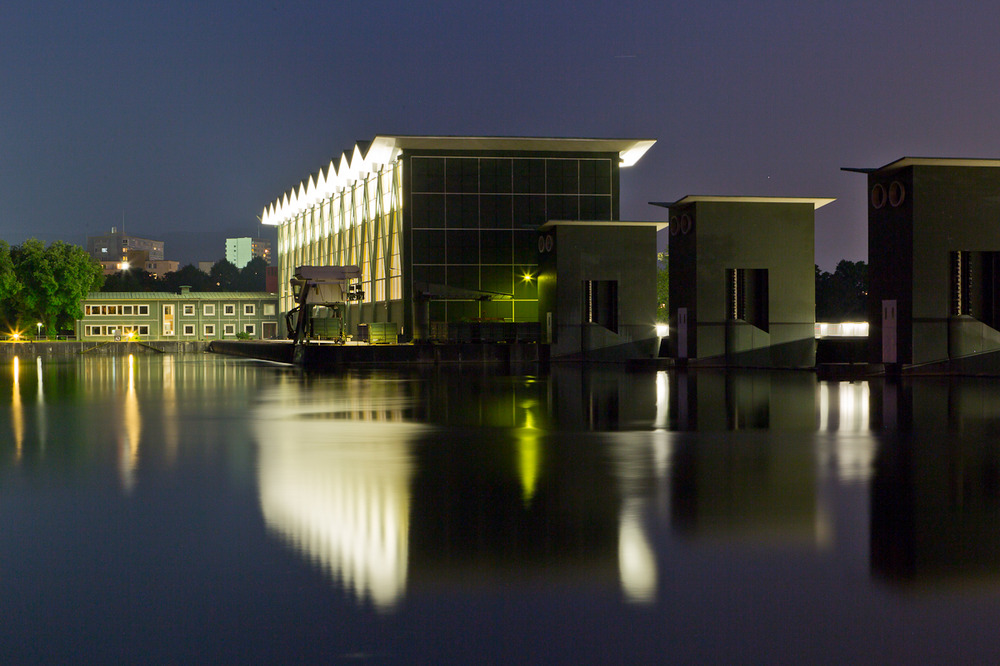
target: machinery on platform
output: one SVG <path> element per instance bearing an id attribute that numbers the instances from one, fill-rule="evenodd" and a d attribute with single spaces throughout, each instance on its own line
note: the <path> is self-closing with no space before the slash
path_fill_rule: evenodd
<path id="1" fill-rule="evenodd" d="M 296 268 L 294 276 L 290 281 L 293 297 L 297 305 L 286 314 L 286 325 L 289 336 L 297 348 L 311 339 L 327 339 L 343 344 L 346 340 L 346 327 L 345 316 L 348 303 L 363 300 L 364 294 L 360 286 L 361 270 L 358 266 L 301 266 Z"/>

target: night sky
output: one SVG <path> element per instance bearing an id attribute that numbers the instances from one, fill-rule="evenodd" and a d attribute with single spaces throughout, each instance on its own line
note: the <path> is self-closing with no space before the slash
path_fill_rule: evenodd
<path id="1" fill-rule="evenodd" d="M 11 1 L 0 3 L 0 237 L 15 245 L 29 237 L 78 243 L 124 222 L 128 233 L 167 240 L 167 257 L 187 262 L 221 258 L 225 235 L 257 235 L 257 218 L 264 206 L 348 148 L 377 134 L 512 135 L 655 138 L 658 142 L 635 167 L 622 171 L 622 219 L 663 219 L 667 211 L 647 204 L 694 194 L 813 196 L 839 199 L 817 213 L 817 263 L 830 271 L 840 258 L 867 259 L 865 178 L 839 168 L 880 166 L 903 156 L 1000 157 L 1000 5 L 976 2 L 880 1 L 640 2 L 279 2 Z"/>

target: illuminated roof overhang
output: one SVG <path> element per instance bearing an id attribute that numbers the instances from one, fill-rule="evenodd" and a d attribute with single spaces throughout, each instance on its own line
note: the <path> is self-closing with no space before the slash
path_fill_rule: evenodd
<path id="1" fill-rule="evenodd" d="M 543 230 L 561 226 L 603 227 L 655 227 L 656 231 L 666 229 L 668 225 L 666 221 L 617 221 L 595 220 L 550 220 L 541 225 L 538 229 Z"/>
<path id="2" fill-rule="evenodd" d="M 542 137 L 398 136 L 378 135 L 371 142 L 360 142 L 294 188 L 267 206 L 260 216 L 262 224 L 276 226 L 349 186 L 358 179 L 397 159 L 404 150 L 555 152 L 571 152 L 618 153 L 621 167 L 633 166 L 654 143 L 655 139 L 546 138 Z"/>
<path id="3" fill-rule="evenodd" d="M 811 204 L 815 210 L 835 201 L 835 198 L 794 197 L 760 196 L 721 196 L 689 195 L 673 202 L 648 202 L 652 205 L 668 208 L 681 205 L 702 202 L 735 203 L 761 203 L 784 204 Z"/>
<path id="4" fill-rule="evenodd" d="M 1000 159 L 964 158 L 935 158 L 913 157 L 904 157 L 880 167 L 872 168 L 865 168 L 843 167 L 841 171 L 869 174 L 884 171 L 891 171 L 911 166 L 967 167 L 985 167 L 989 168 L 1000 167 Z"/>
<path id="5" fill-rule="evenodd" d="M 376 139 L 392 140 L 399 149 L 406 150 L 505 151 L 534 152 L 619 152 L 622 168 L 634 165 L 656 141 L 652 139 L 553 138 L 543 137 L 494 137 L 440 136 L 396 136 L 394 137 L 377 137 Z"/>

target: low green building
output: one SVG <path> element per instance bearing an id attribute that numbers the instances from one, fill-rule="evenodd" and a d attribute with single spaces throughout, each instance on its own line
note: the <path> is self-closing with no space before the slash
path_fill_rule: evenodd
<path id="1" fill-rule="evenodd" d="M 670 355 L 677 359 L 705 365 L 794 368 L 815 366 L 815 310 L 814 211 L 834 199 L 818 198 L 689 196 L 672 203 L 652 203 L 669 209 L 669 271 Z"/>
<path id="2" fill-rule="evenodd" d="M 868 175 L 869 247 L 869 361 L 905 367 L 937 362 L 982 364 L 984 353 L 1000 351 L 1000 218 L 1000 160 L 987 159 L 902 158 L 876 169 L 845 169 Z"/>
<path id="3" fill-rule="evenodd" d="M 277 295 L 264 292 L 193 292 L 183 286 L 180 293 L 154 292 L 92 292 L 80 303 L 84 316 L 76 323 L 76 339 L 99 341 L 122 339 L 189 341 L 235 338 L 242 333 L 254 339 L 269 339 L 284 335 L 284 328 L 279 326 L 277 311 Z"/>

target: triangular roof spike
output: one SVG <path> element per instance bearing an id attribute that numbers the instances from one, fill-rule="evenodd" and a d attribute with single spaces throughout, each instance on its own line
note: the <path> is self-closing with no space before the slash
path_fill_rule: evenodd
<path id="1" fill-rule="evenodd" d="M 305 188 L 305 193 L 303 201 L 305 207 L 314 205 L 317 199 L 316 182 L 314 176 L 310 176 L 307 184 Z"/>
<path id="2" fill-rule="evenodd" d="M 369 149 L 370 149 L 372 143 L 371 139 L 366 141 L 356 141 L 356 150 L 363 155 L 364 159 L 368 158 Z"/>
<path id="3" fill-rule="evenodd" d="M 326 181 L 326 177 L 323 169 L 320 169 L 317 174 L 315 180 L 315 189 L 314 194 L 315 198 L 314 201 L 319 201 L 326 198 L 327 190 Z"/>

